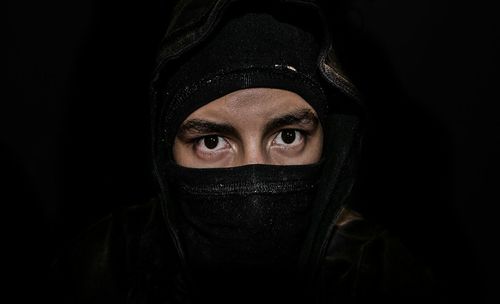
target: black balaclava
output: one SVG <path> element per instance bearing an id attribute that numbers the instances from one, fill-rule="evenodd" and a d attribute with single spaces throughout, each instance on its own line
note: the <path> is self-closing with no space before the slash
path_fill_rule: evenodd
<path id="1" fill-rule="evenodd" d="M 164 111 L 166 142 L 171 144 L 176 131 L 185 118 L 197 109 L 213 100 L 240 89 L 262 87 L 284 89 L 297 93 L 311 105 L 318 115 L 319 120 L 323 122 L 327 113 L 327 104 L 317 65 L 319 46 L 314 36 L 295 26 L 278 21 L 272 15 L 261 13 L 247 13 L 226 22 L 205 44 L 185 56 L 190 59 L 182 63 L 166 84 L 167 98 L 171 99 Z"/>
<path id="2" fill-rule="evenodd" d="M 295 26 L 278 21 L 270 15 L 253 13 L 240 16 L 228 21 L 203 45 L 191 53 L 188 61 L 183 62 L 167 83 L 167 107 L 163 110 L 164 124 L 164 174 L 169 186 L 181 242 L 191 276 L 197 284 L 198 296 L 203 297 L 212 296 L 220 298 L 219 288 L 224 288 L 225 300 L 231 301 L 228 290 L 242 294 L 248 300 L 257 294 L 269 294 L 270 290 L 282 300 L 283 290 L 290 290 L 300 249 L 309 225 L 309 217 L 321 168 L 320 164 L 294 166 L 250 165 L 239 167 L 215 169 L 198 169 L 182 167 L 174 163 L 171 153 L 176 131 L 184 119 L 195 110 L 215 99 L 237 90 L 255 87 L 279 88 L 295 92 L 305 99 L 315 110 L 321 122 L 327 113 L 326 98 L 320 83 L 317 66 L 319 48 L 313 36 Z"/>

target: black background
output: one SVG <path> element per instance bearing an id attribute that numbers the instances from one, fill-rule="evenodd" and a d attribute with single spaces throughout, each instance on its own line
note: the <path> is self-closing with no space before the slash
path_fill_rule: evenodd
<path id="1" fill-rule="evenodd" d="M 339 56 L 365 95 L 369 111 L 368 130 L 359 189 L 363 204 L 357 207 L 368 217 L 384 224 L 395 234 L 421 259 L 432 267 L 439 281 L 450 293 L 450 302 L 497 303 L 497 218 L 500 142 L 498 76 L 499 67 L 500 21 L 491 1 L 438 1 L 357 0 L 349 2 L 349 30 L 339 32 Z M 137 2 L 76 0 L 72 1 L 9 1 L 6 37 L 8 82 L 0 106 L 0 176 L 4 179 L 0 195 L 5 236 L 2 250 L 8 253 L 4 266 L 12 269 L 10 282 L 21 288 L 12 289 L 18 299 L 35 299 L 43 288 L 43 275 L 61 244 L 117 206 L 145 202 L 155 191 L 150 161 L 148 82 L 154 65 L 154 56 L 167 24 L 171 4 L 164 0 Z"/>

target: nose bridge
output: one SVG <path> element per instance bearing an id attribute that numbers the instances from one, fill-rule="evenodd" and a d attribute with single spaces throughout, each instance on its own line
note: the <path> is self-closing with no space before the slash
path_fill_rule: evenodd
<path id="1" fill-rule="evenodd" d="M 256 164 L 265 164 L 269 161 L 261 139 L 257 136 L 250 136 L 244 140 L 244 145 L 242 161 L 241 165 Z"/>

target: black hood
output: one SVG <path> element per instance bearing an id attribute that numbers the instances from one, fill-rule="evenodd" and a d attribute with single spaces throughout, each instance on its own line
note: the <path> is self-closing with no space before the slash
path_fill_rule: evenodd
<path id="1" fill-rule="evenodd" d="M 325 132 L 323 156 L 324 160 L 319 187 L 313 209 L 311 225 L 304 245 L 302 249 L 299 268 L 304 272 L 306 278 L 313 278 L 318 269 L 318 265 L 335 230 L 334 228 L 343 208 L 348 207 L 354 182 L 361 141 L 360 120 L 362 113 L 362 108 L 357 90 L 340 68 L 329 33 L 327 19 L 315 1 L 254 1 L 218 0 L 187 0 L 179 3 L 174 10 L 170 25 L 162 42 L 157 60 L 157 65 L 151 86 L 152 106 L 153 157 L 155 174 L 161 189 L 160 195 L 164 219 L 181 259 L 185 259 L 178 232 L 175 206 L 171 201 L 171 187 L 165 178 L 164 173 L 167 167 L 167 157 L 171 152 L 171 145 L 165 138 L 164 116 L 171 100 L 165 85 L 186 57 L 204 41 L 209 40 L 212 34 L 226 21 L 228 16 L 237 11 L 263 12 L 283 18 L 288 22 L 312 32 L 321 43 L 321 49 L 318 57 L 317 64 L 327 94 L 329 111 L 323 127 Z"/>

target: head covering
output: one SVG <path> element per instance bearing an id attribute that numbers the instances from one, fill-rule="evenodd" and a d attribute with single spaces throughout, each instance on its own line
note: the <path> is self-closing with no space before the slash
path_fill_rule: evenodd
<path id="1" fill-rule="evenodd" d="M 241 89 L 261 87 L 282 89 L 295 92 L 307 101 L 319 115 L 320 121 L 326 114 L 326 98 L 320 83 L 320 77 L 318 73 L 317 62 L 319 47 L 313 36 L 300 28 L 277 20 L 272 15 L 261 13 L 249 13 L 244 15 L 236 17 L 224 24 L 210 40 L 187 56 L 189 59 L 181 64 L 178 69 L 169 80 L 167 91 L 173 94 L 172 101 L 169 108 L 166 112 L 165 124 L 171 132 L 176 131 L 185 118 L 197 109 L 218 98 Z M 174 134 L 169 134 L 167 141 L 172 142 Z"/>
<path id="2" fill-rule="evenodd" d="M 223 285 L 236 294 L 247 293 L 255 288 L 257 280 L 261 287 L 274 286 L 272 293 L 279 296 L 295 294 L 285 290 L 296 283 L 295 274 L 301 247 L 308 229 L 310 216 L 321 168 L 320 164 L 294 166 L 252 165 L 230 168 L 195 169 L 177 166 L 169 156 L 164 172 L 171 189 L 171 203 L 176 212 L 176 228 L 182 244 L 191 285 L 198 285 L 195 297 L 211 298 L 207 295 L 218 286 Z M 297 93 L 317 112 L 320 122 L 326 115 L 326 97 L 321 86 L 317 61 L 319 53 L 319 46 L 311 34 L 295 26 L 281 22 L 268 13 L 246 13 L 234 16 L 215 30 L 213 36 L 203 44 L 188 53 L 167 82 L 166 109 L 163 122 L 168 151 L 182 122 L 197 109 L 220 97 L 241 89 L 262 87 L 283 89 Z M 219 293 L 212 298 L 223 302 Z M 265 289 L 259 288 L 257 295 L 262 296 Z"/>
<path id="3" fill-rule="evenodd" d="M 258 79 L 265 79 L 269 87 L 271 79 L 281 79 L 273 84 L 301 84 L 282 88 L 299 93 L 317 112 L 324 131 L 324 160 L 320 165 L 319 182 L 315 187 L 314 201 L 310 206 L 310 220 L 298 263 L 299 274 L 309 288 L 314 289 L 325 246 L 335 233 L 333 228 L 342 209 L 350 203 L 361 139 L 360 116 L 362 110 L 357 90 L 341 69 L 333 48 L 326 17 L 314 0 L 283 1 L 279 0 L 255 1 L 216 0 L 203 2 L 186 0 L 179 3 L 161 45 L 151 86 L 152 108 L 152 136 L 154 172 L 159 184 L 162 215 L 185 274 L 189 272 L 189 247 L 184 243 L 186 230 L 182 229 L 184 213 L 180 209 L 177 190 L 198 188 L 188 184 L 197 180 L 186 173 L 188 183 L 179 189 L 180 175 L 172 167 L 172 146 L 178 127 L 190 113 L 213 100 L 238 89 L 262 86 Z M 323 95 L 311 93 L 312 98 L 305 97 L 308 92 L 315 92 L 315 88 L 321 88 L 328 98 L 328 111 L 320 110 L 326 108 L 326 102 L 316 102 L 315 98 Z M 253 165 L 255 178 L 270 175 Z M 224 169 L 195 169 L 211 171 L 212 176 L 226 176 L 215 171 Z M 196 86 L 205 83 L 214 83 L 214 78 L 219 85 Z M 246 173 L 233 167 L 238 175 Z M 214 88 L 221 88 L 209 96 Z M 216 46 L 216 41 L 227 41 Z M 253 75 L 269 75 L 261 78 Z M 226 75 L 239 75 L 231 78 Z M 213 184 L 214 189 L 221 186 Z M 271 78 L 278 73 L 279 77 Z"/>

